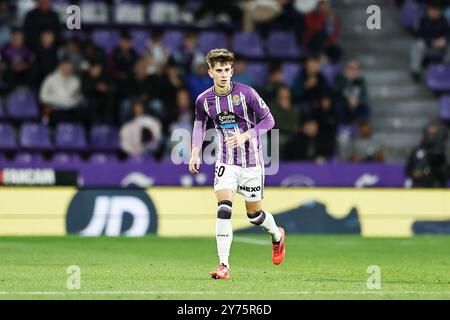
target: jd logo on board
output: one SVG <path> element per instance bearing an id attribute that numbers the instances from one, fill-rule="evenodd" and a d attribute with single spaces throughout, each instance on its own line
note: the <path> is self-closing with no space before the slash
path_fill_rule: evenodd
<path id="1" fill-rule="evenodd" d="M 143 236 L 150 233 L 156 233 L 157 227 L 157 219 L 156 210 L 151 199 L 145 191 L 139 190 L 80 190 L 74 197 L 69 206 L 66 218 L 66 231 L 71 234 L 75 233 L 85 236 L 98 236 L 102 235 L 113 236 Z"/>

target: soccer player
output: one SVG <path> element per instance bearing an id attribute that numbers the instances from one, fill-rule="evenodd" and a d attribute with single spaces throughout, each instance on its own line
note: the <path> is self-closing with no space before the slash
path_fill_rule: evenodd
<path id="1" fill-rule="evenodd" d="M 216 227 L 216 237 L 219 265 L 210 275 L 215 279 L 230 279 L 229 254 L 233 236 L 231 223 L 232 205 L 235 193 L 241 194 L 245 199 L 247 215 L 251 223 L 260 227 L 271 235 L 272 243 L 272 261 L 277 265 L 283 261 L 285 254 L 285 232 L 283 228 L 276 225 L 274 218 L 269 212 L 262 210 L 262 205 L 264 182 L 264 167 L 260 136 L 274 127 L 274 120 L 268 107 L 253 88 L 243 84 L 231 82 L 233 71 L 234 54 L 226 49 L 213 49 L 206 55 L 206 61 L 209 67 L 208 74 L 213 80 L 214 86 L 201 93 L 196 100 L 195 107 L 195 117 L 192 140 L 192 153 L 189 165 L 189 171 L 194 174 L 199 173 L 200 163 L 200 154 L 205 134 L 206 124 L 209 117 L 213 120 L 218 140 L 215 169 L 214 188 L 218 203 Z M 256 122 L 258 116 L 260 121 Z"/>

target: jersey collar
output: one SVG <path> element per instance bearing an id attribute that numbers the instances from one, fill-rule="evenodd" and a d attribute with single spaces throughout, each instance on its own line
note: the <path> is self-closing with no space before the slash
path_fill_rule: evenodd
<path id="1" fill-rule="evenodd" d="M 214 94 L 215 95 L 219 97 L 223 97 L 229 95 L 233 90 L 234 86 L 233 82 L 230 81 L 230 89 L 227 93 L 223 94 L 218 94 L 215 92 L 215 88 L 213 84 L 212 90 Z"/>

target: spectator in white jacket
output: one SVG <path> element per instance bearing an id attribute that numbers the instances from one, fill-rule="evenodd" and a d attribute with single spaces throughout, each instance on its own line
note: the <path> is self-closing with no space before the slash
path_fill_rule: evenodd
<path id="1" fill-rule="evenodd" d="M 162 125 L 158 119 L 149 115 L 145 114 L 145 108 L 143 102 L 139 101 L 135 101 L 133 105 L 133 112 L 134 118 L 122 126 L 120 130 L 120 145 L 122 150 L 132 157 L 139 157 L 148 154 L 152 154 L 156 157 L 163 141 L 162 130 Z"/>
<path id="2" fill-rule="evenodd" d="M 79 77 L 73 74 L 70 59 L 64 58 L 59 61 L 57 69 L 53 72 L 46 76 L 40 89 L 40 93 L 39 95 L 40 101 L 44 106 L 44 117 L 50 117 L 50 123 L 52 126 L 55 122 L 64 121 L 78 122 L 80 121 L 85 122 L 84 111 L 82 107 L 83 99 L 81 91 L 81 83 Z"/>
<path id="3" fill-rule="evenodd" d="M 55 109 L 71 109 L 79 106 L 82 101 L 81 88 L 81 83 L 79 78 L 72 73 L 72 67 L 69 59 L 64 58 L 60 61 L 56 70 L 48 75 L 44 80 L 40 90 L 40 99 L 42 103 L 50 105 Z"/>

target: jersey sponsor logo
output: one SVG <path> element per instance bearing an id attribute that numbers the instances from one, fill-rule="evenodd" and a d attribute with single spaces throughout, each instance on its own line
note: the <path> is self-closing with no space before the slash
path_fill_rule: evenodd
<path id="1" fill-rule="evenodd" d="M 225 110 L 217 115 L 215 119 L 215 120 L 219 125 L 220 128 L 224 129 L 233 128 L 237 126 L 238 125 L 237 116 L 235 113 Z"/>
<path id="2" fill-rule="evenodd" d="M 238 95 L 233 95 L 232 100 L 234 105 L 236 106 L 240 104 L 241 102 L 240 96 Z"/>
<path id="3" fill-rule="evenodd" d="M 98 236 L 102 235 L 113 236 L 143 236 L 150 233 L 155 233 L 157 229 L 157 216 L 155 207 L 152 201 L 146 192 L 142 190 L 80 190 L 74 197 L 70 203 L 66 217 L 66 227 L 67 233 L 73 233 L 85 236 Z"/>
<path id="4" fill-rule="evenodd" d="M 259 186 L 255 187 L 239 186 L 239 190 L 249 192 L 256 192 L 261 190 L 261 187 Z"/>

